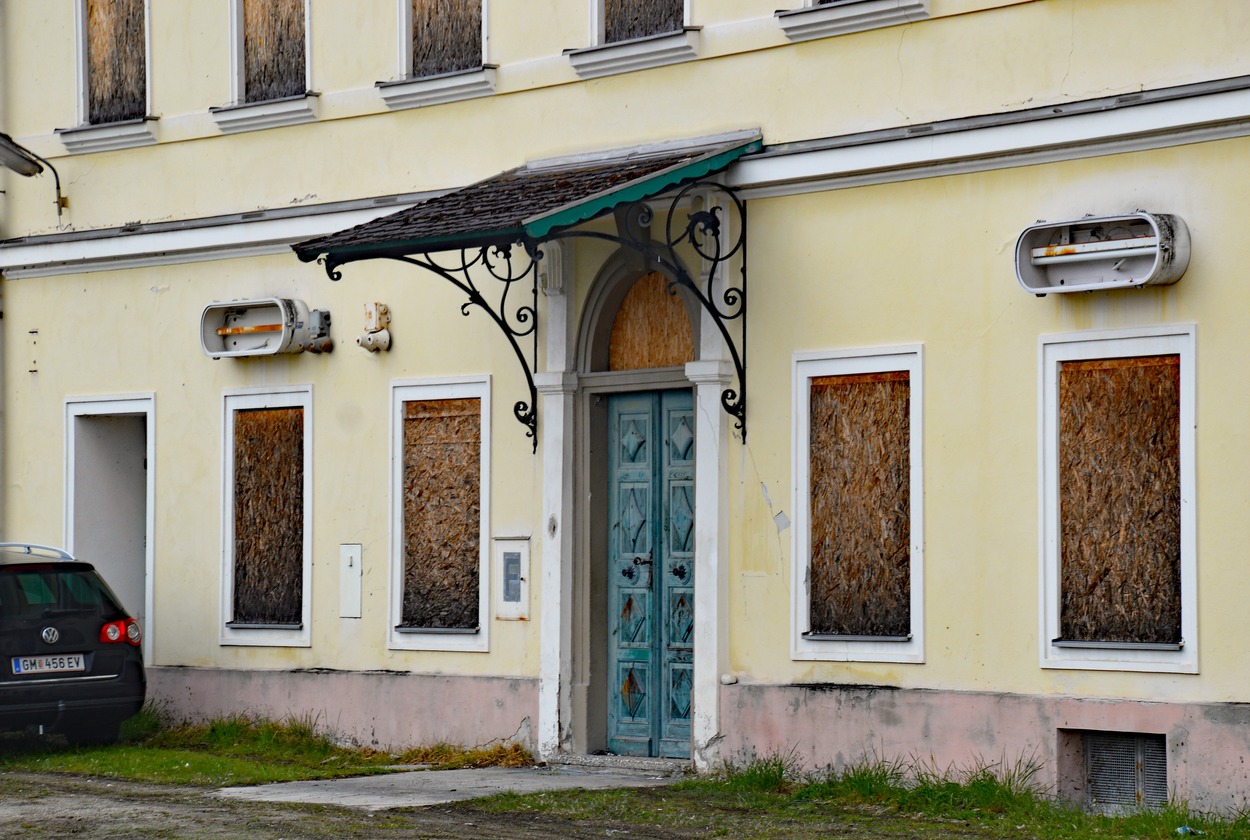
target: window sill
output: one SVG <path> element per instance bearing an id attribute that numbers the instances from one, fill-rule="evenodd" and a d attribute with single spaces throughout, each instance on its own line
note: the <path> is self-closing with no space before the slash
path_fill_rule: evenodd
<path id="1" fill-rule="evenodd" d="M 318 93 L 309 93 L 303 95 L 274 100 L 214 108 L 210 108 L 210 112 L 219 129 L 226 134 L 231 134 L 300 124 L 315 121 L 317 117 L 316 108 Z"/>
<path id="2" fill-rule="evenodd" d="M 929 17 L 930 0 L 839 0 L 832 4 L 775 12 L 778 23 L 790 42 L 800 42 L 923 20 Z"/>
<path id="3" fill-rule="evenodd" d="M 880 637 L 813 635 L 803 633 L 794 641 L 791 652 L 791 660 L 798 661 L 860 662 L 906 663 L 919 664 L 924 662 L 924 642 L 913 634 L 905 637 Z"/>
<path id="4" fill-rule="evenodd" d="M 394 628 L 396 633 L 418 635 L 422 634 L 439 635 L 477 635 L 480 631 L 480 627 L 464 628 L 434 628 L 402 626 L 398 626 Z"/>
<path id="5" fill-rule="evenodd" d="M 81 154 L 119 150 L 155 144 L 157 141 L 155 129 L 156 118 L 152 117 L 94 125 L 86 125 L 73 128 L 59 129 L 55 132 L 68 152 L 72 154 Z"/>
<path id="6" fill-rule="evenodd" d="M 570 62 L 580 78 L 587 79 L 663 66 L 696 59 L 698 55 L 700 27 L 687 27 L 681 31 L 566 51 Z"/>
<path id="7" fill-rule="evenodd" d="M 306 624 L 290 625 L 266 625 L 225 623 L 222 628 L 219 644 L 223 646 L 284 647 L 311 647 L 310 635 Z"/>
<path id="8" fill-rule="evenodd" d="M 376 86 L 387 107 L 394 110 L 426 106 L 492 95 L 496 89 L 496 65 L 485 65 L 480 68 L 390 82 L 378 82 Z"/>

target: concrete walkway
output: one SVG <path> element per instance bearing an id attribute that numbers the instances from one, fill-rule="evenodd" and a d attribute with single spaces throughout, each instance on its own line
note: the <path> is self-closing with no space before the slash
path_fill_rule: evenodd
<path id="1" fill-rule="evenodd" d="M 505 792 L 528 793 L 574 789 L 601 789 L 662 786 L 677 780 L 681 766 L 673 762 L 628 766 L 632 761 L 606 766 L 558 764 L 546 767 L 449 770 L 407 769 L 391 774 L 331 780 L 279 783 L 258 786 L 225 788 L 218 791 L 219 796 L 245 800 L 307 803 L 353 807 L 371 810 L 424 806 L 483 797 Z"/>

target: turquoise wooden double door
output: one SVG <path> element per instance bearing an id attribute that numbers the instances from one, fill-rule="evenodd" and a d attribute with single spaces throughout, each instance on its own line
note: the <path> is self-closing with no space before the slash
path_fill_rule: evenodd
<path id="1" fill-rule="evenodd" d="M 618 755 L 689 757 L 694 640 L 694 428 L 691 391 L 684 390 L 615 395 L 609 399 L 609 552 L 608 561 L 609 645 L 608 748 Z"/>

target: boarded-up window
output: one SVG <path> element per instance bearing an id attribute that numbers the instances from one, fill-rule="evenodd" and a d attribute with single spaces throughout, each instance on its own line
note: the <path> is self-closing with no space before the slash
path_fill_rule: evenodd
<path id="1" fill-rule="evenodd" d="M 146 117 L 147 106 L 146 65 L 145 0 L 86 0 L 86 65 L 87 123 L 102 124 Z"/>
<path id="2" fill-rule="evenodd" d="M 1059 481 L 1061 593 L 1060 632 L 1063 640 L 1175 644 L 1181 642 L 1180 360 L 1177 354 L 1063 362 L 1059 372 Z"/>
<path id="3" fill-rule="evenodd" d="M 476 630 L 479 626 L 481 489 L 481 400 L 474 398 L 407 401 L 403 405 L 403 500 L 404 576 L 401 627 L 436 629 Z"/>
<path id="4" fill-rule="evenodd" d="M 684 0 L 603 0 L 605 41 L 609 43 L 666 33 L 680 31 L 684 24 Z"/>
<path id="5" fill-rule="evenodd" d="M 413 26 L 412 73 L 415 78 L 479 68 L 483 65 L 482 22 L 482 0 L 411 0 Z"/>
<path id="6" fill-rule="evenodd" d="M 245 102 L 258 102 L 303 95 L 307 92 L 306 75 L 305 0 L 241 0 L 243 11 L 243 89 Z"/>
<path id="7" fill-rule="evenodd" d="M 886 637 L 907 637 L 911 631 L 910 508 L 910 374 L 906 371 L 813 377 L 810 381 L 809 479 L 810 483 L 810 634 Z"/>
<path id="8" fill-rule="evenodd" d="M 298 626 L 302 623 L 304 559 L 304 409 L 297 407 L 235 410 L 234 414 L 233 502 L 234 512 L 233 624 Z"/>

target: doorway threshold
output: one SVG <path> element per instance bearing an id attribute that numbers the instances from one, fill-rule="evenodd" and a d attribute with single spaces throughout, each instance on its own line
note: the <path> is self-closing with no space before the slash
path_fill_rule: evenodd
<path id="1" fill-rule="evenodd" d="M 591 755 L 571 753 L 560 753 L 546 759 L 549 766 L 561 766 L 612 771 L 630 771 L 667 777 L 682 776 L 693 772 L 692 762 L 688 759 L 680 759 L 611 755 Z"/>

